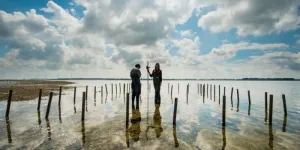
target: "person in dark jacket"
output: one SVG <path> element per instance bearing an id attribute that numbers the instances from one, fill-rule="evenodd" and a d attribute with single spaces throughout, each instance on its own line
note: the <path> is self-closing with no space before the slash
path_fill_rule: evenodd
<path id="1" fill-rule="evenodd" d="M 132 81 L 131 85 L 132 91 L 132 106 L 134 109 L 134 100 L 136 97 L 136 109 L 139 109 L 139 98 L 141 91 L 141 83 L 140 81 L 141 73 L 139 69 L 140 69 L 140 65 L 138 64 L 137 64 L 134 66 L 136 67 L 131 70 L 130 75 Z"/>
<path id="2" fill-rule="evenodd" d="M 153 83 L 155 90 L 155 102 L 156 104 L 160 104 L 160 89 L 162 81 L 162 70 L 161 72 L 159 63 L 157 63 L 155 64 L 155 68 L 152 72 L 152 75 L 149 71 L 149 67 L 147 65 L 147 70 L 151 78 L 152 76 L 153 78 Z"/>

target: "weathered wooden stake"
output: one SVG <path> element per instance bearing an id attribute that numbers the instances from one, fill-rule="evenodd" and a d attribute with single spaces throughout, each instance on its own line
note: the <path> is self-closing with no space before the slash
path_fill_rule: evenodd
<path id="1" fill-rule="evenodd" d="M 113 96 L 113 84 L 111 84 L 111 88 L 112 94 Z"/>
<path id="2" fill-rule="evenodd" d="M 125 94 L 126 88 L 125 90 L 126 86 L 124 82 L 123 90 L 124 96 Z"/>
<path id="3" fill-rule="evenodd" d="M 210 83 L 210 98 L 212 101 L 212 85 Z"/>
<path id="4" fill-rule="evenodd" d="M 38 104 L 37 111 L 40 111 L 41 98 L 42 94 L 42 89 L 40 89 L 39 92 Z"/>
<path id="5" fill-rule="evenodd" d="M 250 91 L 248 89 L 248 97 L 249 105 L 251 105 L 251 100 Z"/>
<path id="6" fill-rule="evenodd" d="M 51 106 L 52 99 L 53 93 L 54 92 L 50 92 L 48 104 L 45 118 L 48 119 Z"/>
<path id="7" fill-rule="evenodd" d="M 101 98 L 103 98 L 103 86 L 101 86 Z"/>
<path id="8" fill-rule="evenodd" d="M 173 125 L 176 125 L 176 121 L 177 109 L 178 98 L 175 98 L 174 108 L 173 117 Z"/>
<path id="9" fill-rule="evenodd" d="M 209 98 L 209 92 L 208 94 L 209 88 L 207 83 L 207 89 L 206 87 L 207 91 L 207 98 Z"/>
<path id="10" fill-rule="evenodd" d="M 129 93 L 127 93 L 126 96 L 126 128 L 130 127 L 129 126 L 129 120 L 128 122 L 129 118 Z"/>
<path id="11" fill-rule="evenodd" d="M 61 99 L 62 87 L 60 85 L 59 94 L 59 99 L 58 106 L 61 106 Z"/>
<path id="12" fill-rule="evenodd" d="M 214 102 L 215 100 L 215 95 L 216 89 L 214 84 L 214 86 Z"/>
<path id="13" fill-rule="evenodd" d="M 87 93 L 83 92 L 82 99 L 82 116 L 81 120 L 84 121 L 85 119 L 85 105 L 86 101 L 85 103 L 86 98 L 85 100 L 86 96 L 85 94 Z"/>
<path id="14" fill-rule="evenodd" d="M 273 109 L 273 95 L 270 95 L 270 99 L 269 108 L 269 125 L 272 125 Z"/>
<path id="15" fill-rule="evenodd" d="M 96 99 L 96 85 L 94 88 L 94 99 Z"/>
<path id="16" fill-rule="evenodd" d="M 12 96 L 13 90 L 9 90 L 9 94 L 7 104 L 6 114 L 6 118 L 9 118 L 10 109 Z"/>
<path id="17" fill-rule="evenodd" d="M 286 103 L 285 95 L 283 93 L 282 98 L 283 102 L 284 116 L 287 116 L 287 112 Z"/>
<path id="18" fill-rule="evenodd" d="M 173 88 L 173 84 L 171 87 L 171 96 L 172 98 Z"/>
<path id="19" fill-rule="evenodd" d="M 233 98 L 233 88 L 232 86 L 231 93 L 231 102 Z"/>
<path id="20" fill-rule="evenodd" d="M 169 90 L 169 82 L 168 85 L 168 93 L 170 93 Z"/>
<path id="21" fill-rule="evenodd" d="M 239 110 L 239 90 L 237 88 L 237 113 Z"/>
<path id="22" fill-rule="evenodd" d="M 265 94 L 265 122 L 267 122 L 268 118 L 268 105 L 267 107 L 268 103 L 268 100 L 267 99 L 268 95 L 266 91 Z"/>
<path id="23" fill-rule="evenodd" d="M 76 103 L 76 87 L 74 87 L 74 101 L 73 99 L 74 102 L 74 106 Z"/>
<path id="24" fill-rule="evenodd" d="M 117 91 L 117 84 L 115 84 L 116 96 L 118 92 Z"/>
<path id="25" fill-rule="evenodd" d="M 87 102 L 88 94 L 88 86 L 86 86 L 86 90 L 85 97 L 86 95 L 85 99 Z"/>
<path id="26" fill-rule="evenodd" d="M 107 84 L 105 84 L 106 91 L 106 95 L 108 95 L 108 93 Z"/>
<path id="27" fill-rule="evenodd" d="M 203 86 L 203 99 L 205 99 L 205 83 Z"/>
<path id="28" fill-rule="evenodd" d="M 219 86 L 219 106 L 220 104 L 220 84 Z"/>
<path id="29" fill-rule="evenodd" d="M 202 97 L 202 84 L 200 84 L 200 94 Z"/>
<path id="30" fill-rule="evenodd" d="M 226 126 L 226 96 L 223 96 L 223 101 L 222 114 L 222 126 Z"/>

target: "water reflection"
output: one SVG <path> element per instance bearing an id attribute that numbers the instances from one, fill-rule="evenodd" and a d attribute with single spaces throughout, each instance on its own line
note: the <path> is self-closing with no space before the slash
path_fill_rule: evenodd
<path id="1" fill-rule="evenodd" d="M 82 133 L 82 143 L 84 147 L 85 143 L 85 122 L 83 120 L 81 124 L 82 126 L 82 131 L 81 129 Z"/>
<path id="2" fill-rule="evenodd" d="M 41 123 L 40 111 L 38 111 L 38 123 L 40 127 L 41 128 L 42 128 Z"/>
<path id="3" fill-rule="evenodd" d="M 76 114 L 76 106 L 74 104 L 74 114 Z"/>
<path id="4" fill-rule="evenodd" d="M 61 107 L 59 105 L 59 122 L 62 123 L 61 112 Z"/>
<path id="5" fill-rule="evenodd" d="M 273 148 L 273 138 L 274 140 L 273 134 L 272 125 L 269 125 L 269 145 L 272 150 Z"/>
<path id="6" fill-rule="evenodd" d="M 222 131 L 223 143 L 222 150 L 224 150 L 226 146 L 226 127 L 224 126 L 222 127 Z"/>
<path id="7" fill-rule="evenodd" d="M 252 104 L 249 104 L 248 107 L 248 114 L 250 117 L 251 105 Z"/>
<path id="8" fill-rule="evenodd" d="M 286 132 L 287 120 L 287 116 L 284 116 L 283 124 L 282 131 L 282 132 Z"/>
<path id="9" fill-rule="evenodd" d="M 96 99 L 94 99 L 94 106 L 96 106 Z"/>
<path id="10" fill-rule="evenodd" d="M 46 119 L 46 123 L 48 136 L 48 140 L 51 140 L 51 130 L 50 123 L 49 119 Z"/>
<path id="11" fill-rule="evenodd" d="M 179 143 L 177 138 L 176 125 L 173 125 L 173 134 L 174 140 L 175 148 L 179 147 Z"/>
<path id="12" fill-rule="evenodd" d="M 153 118 L 153 126 L 156 133 L 156 137 L 158 138 L 160 137 L 162 132 L 163 132 L 163 129 L 161 124 L 162 122 L 162 118 L 160 114 L 160 104 L 155 104 L 155 110 Z"/>
<path id="13" fill-rule="evenodd" d="M 10 126 L 10 122 L 9 119 L 6 119 L 6 125 L 7 131 L 8 143 L 12 143 L 11 132 Z"/>
<path id="14" fill-rule="evenodd" d="M 129 134 L 132 138 L 134 142 L 135 142 L 139 141 L 139 137 L 141 132 L 140 122 L 141 124 L 141 114 L 139 109 L 132 109 L 131 125 L 129 128 Z"/>

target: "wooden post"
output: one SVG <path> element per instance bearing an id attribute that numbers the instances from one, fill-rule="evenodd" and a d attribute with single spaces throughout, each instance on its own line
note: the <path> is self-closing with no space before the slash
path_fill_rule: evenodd
<path id="1" fill-rule="evenodd" d="M 88 86 L 86 86 L 86 88 L 85 99 L 87 102 L 88 90 Z"/>
<path id="2" fill-rule="evenodd" d="M 224 87 L 224 95 L 222 96 L 226 96 L 225 89 L 226 91 L 226 87 Z"/>
<path id="3" fill-rule="evenodd" d="M 237 88 L 237 113 L 239 110 L 239 90 Z"/>
<path id="4" fill-rule="evenodd" d="M 267 99 L 268 95 L 266 91 L 265 94 L 265 122 L 267 122 L 268 118 L 268 105 L 267 107 L 268 103 L 268 100 Z"/>
<path id="5" fill-rule="evenodd" d="M 10 90 L 9 89 L 9 94 L 7 104 L 6 114 L 6 118 L 9 118 L 10 108 L 11 104 L 12 92 L 14 91 Z"/>
<path id="6" fill-rule="evenodd" d="M 117 84 L 115 84 L 116 96 L 118 92 L 117 91 Z"/>
<path id="7" fill-rule="evenodd" d="M 273 110 L 273 95 L 270 95 L 270 99 L 269 108 L 269 125 L 272 125 L 272 120 L 273 114 L 272 116 Z"/>
<path id="8" fill-rule="evenodd" d="M 219 105 L 220 103 L 220 84 L 219 86 Z"/>
<path id="9" fill-rule="evenodd" d="M 113 96 L 113 84 L 111 84 L 111 88 L 112 94 Z"/>
<path id="10" fill-rule="evenodd" d="M 129 126 L 129 93 L 127 93 L 126 96 L 126 128 L 130 127 Z"/>
<path id="11" fill-rule="evenodd" d="M 101 86 L 101 98 L 103 98 L 103 86 Z"/>
<path id="12" fill-rule="evenodd" d="M 39 92 L 38 105 L 37 110 L 39 113 L 40 109 L 41 99 L 42 93 L 42 89 L 40 89 Z"/>
<path id="13" fill-rule="evenodd" d="M 94 88 L 94 99 L 96 99 L 96 85 Z"/>
<path id="14" fill-rule="evenodd" d="M 186 90 L 186 95 L 188 95 L 189 89 L 188 91 L 189 85 L 187 85 L 187 90 L 186 88 L 187 92 Z"/>
<path id="15" fill-rule="evenodd" d="M 282 98 L 283 102 L 284 116 L 287 116 L 287 112 L 286 103 L 285 95 L 283 93 Z"/>
<path id="16" fill-rule="evenodd" d="M 86 98 L 85 100 L 86 96 L 85 94 L 87 93 L 83 92 L 82 99 L 82 116 L 81 120 L 84 121 L 85 119 L 85 105 L 86 101 L 85 103 Z"/>
<path id="17" fill-rule="evenodd" d="M 232 86 L 231 93 L 231 102 L 233 98 L 233 88 Z"/>
<path id="18" fill-rule="evenodd" d="M 212 101 L 212 85 L 210 83 L 210 98 Z"/>
<path id="19" fill-rule="evenodd" d="M 178 98 L 175 98 L 174 108 L 173 117 L 173 125 L 176 125 L 176 118 L 177 110 L 177 106 Z"/>
<path id="20" fill-rule="evenodd" d="M 106 91 L 106 95 L 108 95 L 107 84 L 105 84 Z"/>
<path id="21" fill-rule="evenodd" d="M 171 87 L 171 98 L 172 96 L 173 88 L 173 84 Z"/>
<path id="22" fill-rule="evenodd" d="M 249 105 L 251 105 L 251 100 L 250 91 L 248 89 L 248 97 Z"/>
<path id="23" fill-rule="evenodd" d="M 62 87 L 60 85 L 59 94 L 59 100 L 58 105 L 60 108 L 61 104 L 61 97 Z"/>
<path id="24" fill-rule="evenodd" d="M 76 87 L 74 87 L 74 106 L 76 103 Z"/>
<path id="25" fill-rule="evenodd" d="M 200 94 L 202 97 L 202 84 L 200 84 Z"/>
<path id="26" fill-rule="evenodd" d="M 209 88 L 207 83 L 207 89 L 206 87 L 207 91 L 207 98 L 209 98 L 208 94 Z"/>
<path id="27" fill-rule="evenodd" d="M 45 118 L 48 119 L 51 106 L 52 99 L 53 93 L 54 92 L 50 92 L 48 104 Z"/>
<path id="28" fill-rule="evenodd" d="M 203 97 L 205 100 L 205 83 L 203 86 Z"/>
<path id="29" fill-rule="evenodd" d="M 119 92 L 121 96 L 121 83 L 119 83 Z"/>
<path id="30" fill-rule="evenodd" d="M 125 94 L 126 89 L 125 91 L 125 89 L 126 87 L 124 82 L 123 90 L 124 96 Z"/>
<path id="31" fill-rule="evenodd" d="M 169 82 L 168 85 L 168 93 L 170 93 L 169 90 Z"/>
<path id="32" fill-rule="evenodd" d="M 215 93 L 216 89 L 215 88 L 215 84 L 214 87 L 214 102 L 215 100 Z"/>
<path id="33" fill-rule="evenodd" d="M 223 96 L 223 101 L 222 114 L 222 126 L 226 126 L 226 96 Z"/>

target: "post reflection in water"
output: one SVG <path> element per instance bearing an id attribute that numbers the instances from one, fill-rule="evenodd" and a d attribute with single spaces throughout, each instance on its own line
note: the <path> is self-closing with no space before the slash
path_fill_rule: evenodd
<path id="1" fill-rule="evenodd" d="M 251 106 L 249 103 L 248 108 L 248 114 L 250 117 Z"/>
<path id="2" fill-rule="evenodd" d="M 76 106 L 74 104 L 74 114 L 76 114 Z"/>
<path id="3" fill-rule="evenodd" d="M 59 105 L 59 122 L 62 123 L 61 112 L 61 107 Z"/>
<path id="4" fill-rule="evenodd" d="M 94 106 L 96 106 L 96 99 L 94 99 Z"/>
<path id="5" fill-rule="evenodd" d="M 173 125 L 173 134 L 174 140 L 175 148 L 179 147 L 179 143 L 177 138 L 176 125 Z"/>
<path id="6" fill-rule="evenodd" d="M 40 111 L 38 111 L 38 123 L 40 127 L 41 129 L 42 127 L 41 122 Z"/>
<path id="7" fill-rule="evenodd" d="M 224 126 L 223 125 L 222 129 L 223 143 L 222 150 L 224 150 L 226 146 L 226 127 Z"/>
<path id="8" fill-rule="evenodd" d="M 105 105 L 107 101 L 107 93 L 105 99 Z"/>
<path id="9" fill-rule="evenodd" d="M 287 116 L 284 116 L 283 124 L 282 131 L 282 132 L 286 132 L 287 118 Z"/>
<path id="10" fill-rule="evenodd" d="M 48 140 L 51 140 L 51 130 L 50 123 L 49 119 L 46 119 L 46 123 L 48 136 Z"/>
<path id="11" fill-rule="evenodd" d="M 140 109 L 135 109 L 133 108 L 132 110 L 131 125 L 128 130 L 129 130 L 129 134 L 132 138 L 134 142 L 135 142 L 139 141 L 139 137 L 141 132 L 140 121 L 141 123 L 141 114 L 139 110 Z"/>
<path id="12" fill-rule="evenodd" d="M 9 119 L 6 119 L 6 125 L 7 131 L 8 143 L 12 143 L 11 132 L 10 126 L 10 122 Z"/>
<path id="13" fill-rule="evenodd" d="M 239 101 L 237 101 L 237 112 L 239 112 Z"/>
<path id="14" fill-rule="evenodd" d="M 82 128 L 81 132 L 82 130 L 82 143 L 84 147 L 85 143 L 85 122 L 83 121 L 81 122 Z"/>
<path id="15" fill-rule="evenodd" d="M 269 125 L 269 146 L 272 150 L 273 148 L 273 138 L 274 140 L 273 134 L 272 125 Z"/>

